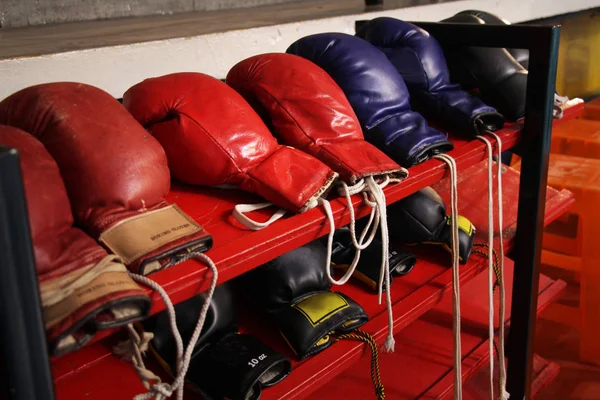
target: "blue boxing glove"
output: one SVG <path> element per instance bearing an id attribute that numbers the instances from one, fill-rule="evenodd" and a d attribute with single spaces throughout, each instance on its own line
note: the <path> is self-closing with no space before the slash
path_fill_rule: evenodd
<path id="1" fill-rule="evenodd" d="M 378 147 L 399 164 L 405 167 L 409 167 L 425 161 L 434 155 L 452 150 L 453 146 L 445 134 L 430 127 L 422 115 L 411 110 L 408 90 L 401 76 L 383 52 L 366 41 L 355 36 L 341 33 L 323 33 L 300 38 L 287 49 L 287 53 L 295 54 L 310 60 L 325 70 L 343 90 L 360 121 L 366 140 Z"/>
<path id="2" fill-rule="evenodd" d="M 450 75 L 443 51 L 437 40 L 426 31 L 410 23 L 390 17 L 379 17 L 368 22 L 355 34 L 382 50 L 403 78 L 410 93 L 412 107 L 428 119 L 435 122 L 443 128 L 460 133 L 472 135 L 482 134 L 486 130 L 496 131 L 504 125 L 504 117 L 494 108 L 486 105 L 479 99 L 462 90 L 459 85 L 450 82 Z"/>

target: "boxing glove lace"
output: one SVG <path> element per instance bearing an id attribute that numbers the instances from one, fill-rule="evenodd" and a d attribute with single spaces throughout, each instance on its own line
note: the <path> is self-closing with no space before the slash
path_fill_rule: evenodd
<path id="1" fill-rule="evenodd" d="M 364 249 L 357 264 L 354 276 L 365 284 L 372 290 L 376 291 L 380 283 L 383 279 L 380 268 L 382 253 L 376 249 L 381 245 L 375 238 L 371 247 Z M 347 270 L 354 260 L 355 256 L 349 229 L 345 227 L 335 230 L 332 257 L 332 266 L 338 269 Z M 411 271 L 415 265 L 417 260 L 414 254 L 397 249 L 391 244 L 388 253 L 388 265 L 392 276 L 400 276 L 405 275 Z"/>
<path id="2" fill-rule="evenodd" d="M 226 82 L 240 93 L 253 107 L 271 129 L 280 142 L 297 148 L 319 159 L 340 175 L 340 192 L 346 196 L 350 213 L 350 238 L 356 250 L 354 261 L 350 261 L 344 275 L 336 281 L 327 269 L 327 277 L 331 283 L 340 285 L 346 283 L 355 270 L 361 251 L 367 248 L 373 240 L 377 225 L 382 226 L 381 254 L 379 258 L 381 271 L 388 270 L 387 224 L 385 217 L 386 202 L 384 192 L 375 186 L 403 180 L 407 175 L 407 171 L 374 146 L 364 140 L 360 124 L 343 91 L 324 70 L 309 60 L 292 54 L 272 53 L 253 56 L 238 63 L 228 72 Z M 371 226 L 364 230 L 359 241 L 356 236 L 354 224 L 354 212 L 349 193 L 360 193 L 369 197 L 375 204 L 371 212 L 378 215 L 370 236 L 362 242 Z M 328 237 L 328 251 L 332 250 L 333 230 Z M 391 299 L 388 305 L 391 311 Z"/>
<path id="3" fill-rule="evenodd" d="M 230 283 L 225 283 L 216 287 L 208 307 L 205 324 L 191 354 L 191 359 L 185 382 L 205 398 L 212 400 L 255 400 L 259 398 L 263 388 L 272 386 L 281 381 L 291 373 L 291 364 L 290 360 L 251 335 L 240 333 L 236 324 L 235 297 Z M 177 369 L 177 345 L 169 326 L 171 322 L 166 312 L 162 312 L 143 322 L 144 330 L 152 331 L 154 336 L 150 343 L 152 352 L 166 370 L 173 374 Z M 206 301 L 205 295 L 201 294 L 176 305 L 175 310 L 178 326 L 183 343 L 189 343 L 195 329 L 194 322 Z"/>

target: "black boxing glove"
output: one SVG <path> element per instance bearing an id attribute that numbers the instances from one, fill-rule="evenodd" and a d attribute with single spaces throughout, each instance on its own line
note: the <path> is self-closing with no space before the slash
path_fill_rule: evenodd
<path id="1" fill-rule="evenodd" d="M 478 23 L 482 22 L 486 24 L 499 25 L 510 25 L 510 22 L 491 13 L 479 10 L 465 10 L 456 15 L 465 15 L 479 17 Z M 569 99 L 569 97 L 560 95 L 558 92 L 555 92 L 554 101 L 553 116 L 558 119 L 562 118 L 563 112 L 566 109 L 584 101 L 582 99 L 578 98 Z M 528 69 L 529 61 L 529 50 L 516 48 L 507 48 L 506 51 L 526 70 Z M 473 18 L 473 23 L 477 22 Z"/>
<path id="2" fill-rule="evenodd" d="M 510 22 L 492 13 L 480 10 L 465 10 L 458 13 L 457 15 L 473 15 L 481 19 L 485 24 L 496 25 L 511 25 Z M 523 66 L 523 68 L 528 69 L 529 57 L 529 50 L 526 49 L 510 48 L 505 49 L 510 53 L 513 58 Z"/>
<path id="3" fill-rule="evenodd" d="M 186 383 L 200 393 L 208 400 L 230 399 L 235 400 L 254 400 L 259 398 L 263 387 L 269 387 L 283 380 L 291 371 L 291 363 L 289 359 L 269 347 L 253 336 L 239 333 L 235 321 L 235 309 L 233 295 L 230 284 L 225 283 L 216 287 L 208 311 L 200 337 L 196 344 L 186 377 Z M 171 333 L 169 320 L 167 312 L 163 312 L 143 322 L 144 330 L 154 332 L 154 337 L 151 342 L 151 350 L 163 367 L 174 376 L 176 369 L 176 348 L 175 341 Z M 184 345 L 188 344 L 206 297 L 202 294 L 175 305 L 177 323 Z"/>
<path id="4" fill-rule="evenodd" d="M 506 49 L 498 48 L 447 45 L 440 41 L 446 58 L 452 81 L 459 84 L 465 89 L 478 88 L 482 98 L 487 104 L 495 108 L 508 120 L 515 121 L 523 118 L 525 113 L 527 71 Z M 484 24 L 483 20 L 477 16 L 469 14 L 458 14 L 440 22 Z"/>
<path id="5" fill-rule="evenodd" d="M 332 291 L 323 266 L 326 258 L 326 248 L 318 239 L 283 255 L 247 273 L 244 277 L 244 286 L 247 291 L 263 310 L 272 316 L 285 340 L 297 356 L 302 359 L 320 352 L 332 344 L 332 334 L 336 332 L 343 333 L 351 331 L 361 326 L 368 321 L 368 317 L 362 307 L 345 294 Z"/>
<path id="6" fill-rule="evenodd" d="M 451 253 L 452 245 L 451 218 L 446 213 L 446 207 L 442 199 L 432 187 L 427 187 L 388 206 L 387 213 L 390 239 L 404 244 L 411 245 L 422 243 L 440 245 L 447 251 Z M 475 226 L 466 218 L 459 215 L 457 221 L 459 229 L 459 260 L 463 265 L 467 262 L 473 247 L 475 236 Z"/>
<path id="7" fill-rule="evenodd" d="M 363 282 L 372 289 L 376 291 L 379 285 L 381 260 L 382 256 L 381 251 L 381 242 L 377 239 L 373 239 L 372 243 L 364 250 L 362 250 L 361 255 L 353 276 Z M 336 230 L 334 234 L 332 254 L 332 267 L 340 269 L 344 271 L 348 269 L 354 258 L 356 251 L 351 238 L 349 227 L 344 227 Z M 405 275 L 412 270 L 416 263 L 416 257 L 414 254 L 397 249 L 390 245 L 389 252 L 389 265 L 391 274 L 397 276 Z M 326 242 L 326 237 L 319 240 Z"/>

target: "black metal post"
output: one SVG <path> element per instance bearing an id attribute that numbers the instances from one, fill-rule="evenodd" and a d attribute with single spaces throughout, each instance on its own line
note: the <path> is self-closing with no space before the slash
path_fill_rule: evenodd
<path id="1" fill-rule="evenodd" d="M 530 47 L 530 57 L 527 90 L 526 116 L 522 143 L 518 146 L 522 158 L 519 193 L 519 201 L 515 247 L 513 253 L 515 274 L 513 280 L 513 288 L 510 331 L 507 349 L 509 361 L 507 375 L 507 389 L 513 399 L 529 399 L 531 395 L 532 363 L 536 318 L 543 227 L 552 122 L 552 109 L 554 97 L 560 27 L 556 26 L 541 32 L 534 45 Z"/>
<path id="2" fill-rule="evenodd" d="M 7 393 L 0 393 L 0 397 L 12 400 L 54 400 L 53 382 L 50 366 L 45 331 L 41 311 L 41 304 L 32 248 L 25 200 L 17 151 L 0 148 L 0 248 L 2 275 L 0 282 L 0 360 L 2 375 L 0 389 Z"/>

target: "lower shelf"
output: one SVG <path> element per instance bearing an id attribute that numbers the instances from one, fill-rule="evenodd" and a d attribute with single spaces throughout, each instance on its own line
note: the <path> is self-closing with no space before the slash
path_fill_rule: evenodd
<path id="1" fill-rule="evenodd" d="M 477 240 L 487 241 L 488 230 L 487 175 L 487 160 L 476 164 L 464 170 L 458 177 L 457 187 L 458 199 L 458 213 L 468 217 L 477 229 Z M 520 172 L 504 164 L 502 169 L 503 191 L 503 240 L 512 240 L 516 234 L 517 221 Z M 546 190 L 545 221 L 556 219 L 575 203 L 574 194 L 568 190 L 557 190 L 548 186 Z M 432 186 L 444 200 L 446 204 L 450 204 L 450 180 L 445 178 Z M 493 195 L 495 208 L 497 205 L 497 164 L 493 163 Z M 498 220 L 495 212 L 494 223 L 497 227 Z M 497 247 L 498 232 L 496 230 L 495 237 Z"/>
<path id="2" fill-rule="evenodd" d="M 396 399 L 451 399 L 453 394 L 452 345 L 453 341 L 452 328 L 451 298 L 449 294 L 439 304 L 396 336 L 396 352 L 392 354 L 380 353 L 381 378 L 385 388 L 386 397 Z M 463 382 L 469 381 L 489 365 L 489 342 L 487 338 L 487 272 L 483 272 L 462 287 L 461 294 L 462 327 L 461 334 L 463 358 L 462 364 Z M 374 398 L 374 390 L 370 378 L 370 357 L 366 352 L 356 364 L 317 391 L 311 394 L 310 398 L 343 399 L 363 399 Z M 539 313 L 549 305 L 564 291 L 566 284 L 561 281 L 554 281 L 542 275 L 540 279 L 538 309 Z M 510 297 L 512 290 L 512 262 L 507 260 L 505 268 L 507 287 L 507 311 L 510 311 Z M 485 399 L 489 397 L 489 385 L 487 391 Z M 485 383 L 489 382 L 489 374 Z M 498 320 L 496 312 L 496 325 Z"/>
<path id="3" fill-rule="evenodd" d="M 545 387 L 555 379 L 560 371 L 560 366 L 555 363 L 544 359 L 536 354 L 534 354 L 533 363 L 533 375 L 531 393 L 531 398 L 536 398 Z M 489 367 L 481 370 L 463 385 L 463 400 L 480 400 L 489 397 Z"/>
<path id="4" fill-rule="evenodd" d="M 110 350 L 114 342 L 114 337 L 88 347 L 85 351 L 66 356 L 53 363 L 53 372 L 55 377 L 57 396 L 58 400 L 79 398 L 75 393 L 86 393 L 88 400 L 111 398 L 115 399 L 126 398 L 118 384 L 124 380 L 130 382 L 128 390 L 134 390 L 134 394 L 143 391 L 138 378 L 131 366 L 111 355 Z M 392 285 L 392 292 L 395 332 L 403 329 L 440 301 L 443 293 L 450 287 L 451 271 L 448 267 L 448 254 L 441 250 L 419 255 L 418 264 L 412 272 L 400 279 L 396 279 Z M 293 373 L 281 383 L 264 391 L 262 398 L 283 398 L 287 399 L 300 398 L 306 390 L 310 390 L 311 385 L 328 379 L 328 373 L 337 374 L 359 358 L 363 352 L 363 343 L 351 341 L 340 341 L 318 355 L 299 362 L 293 361 Z M 352 282 L 342 287 L 342 291 L 358 302 L 366 311 L 371 320 L 362 328 L 374 336 L 378 343 L 382 344 L 387 332 L 387 315 L 385 311 L 385 302 L 378 304 L 376 295 L 367 291 L 359 284 Z M 294 360 L 293 356 L 279 335 L 277 329 L 265 319 L 257 318 L 255 323 L 245 324 L 243 331 L 251 332 L 274 348 Z M 461 280 L 468 282 L 487 266 L 486 260 L 475 255 L 461 270 Z M 99 385 L 91 376 L 103 376 L 103 382 L 111 382 L 110 386 Z"/>
<path id="5" fill-rule="evenodd" d="M 145 391 L 132 366 L 112 355 L 111 348 L 117 338 L 112 336 L 77 352 L 55 359 L 52 364 L 57 400 L 80 399 L 84 393 L 86 399 L 127 399 Z M 408 275 L 395 279 L 391 289 L 394 306 L 394 332 L 400 332 L 441 301 L 444 293 L 451 287 L 450 256 L 443 249 L 424 246 L 410 249 L 418 255 L 418 264 Z M 279 384 L 263 391 L 262 399 L 302 399 L 352 366 L 365 354 L 366 349 L 362 343 L 350 341 L 340 341 L 319 355 L 300 362 L 294 362 L 292 374 Z M 342 287 L 342 291 L 358 302 L 368 313 L 370 320 L 363 328 L 374 336 L 378 344 L 382 344 L 387 332 L 387 317 L 384 303 L 378 305 L 377 296 L 360 284 L 353 283 Z M 255 319 L 254 325 L 246 328 L 277 350 L 294 359 L 274 327 L 262 319 Z M 549 223 L 572 204 L 572 193 L 549 190 L 546 205 L 545 224 Z M 467 204 L 474 204 L 475 200 L 484 198 L 479 192 L 461 190 L 459 206 L 464 214 L 479 226 L 477 234 L 479 240 L 485 240 L 486 219 L 477 220 L 479 213 L 473 213 L 474 209 L 462 209 Z M 465 285 L 487 266 L 487 260 L 473 254 L 468 264 L 461 266 L 461 284 Z M 510 234 L 505 235 L 507 252 L 511 247 L 516 221 L 516 207 L 505 209 L 505 227 Z M 515 180 L 515 171 L 509 169 L 504 182 L 505 193 L 517 193 L 512 186 L 518 185 L 518 175 Z M 479 181 L 480 167 L 468 175 L 475 181 Z M 402 351 L 401 345 L 397 339 L 397 353 Z M 506 198 L 508 202 L 516 200 Z"/>

